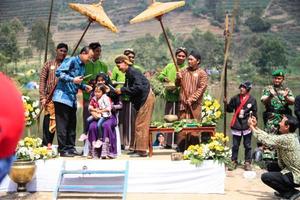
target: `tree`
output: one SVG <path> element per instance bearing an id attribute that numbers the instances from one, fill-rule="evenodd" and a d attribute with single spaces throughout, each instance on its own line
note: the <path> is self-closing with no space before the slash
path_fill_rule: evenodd
<path id="1" fill-rule="evenodd" d="M 256 77 L 256 67 L 250 63 L 246 61 L 247 62 L 242 62 L 240 63 L 238 68 L 237 71 L 240 78 L 240 82 L 241 81 L 249 80 L 249 78 L 253 78 Z M 252 80 L 250 81 L 255 81 L 253 80 Z"/>
<path id="2" fill-rule="evenodd" d="M 284 67 L 288 64 L 287 55 L 284 44 L 278 39 L 276 37 L 272 37 L 268 36 L 269 37 L 264 37 L 260 38 L 260 40 L 254 48 L 249 57 L 249 61 L 255 66 L 256 66 L 258 72 L 261 74 L 267 75 L 271 73 L 272 69 L 272 66 L 280 67 Z"/>
<path id="3" fill-rule="evenodd" d="M 1 53 L 0 54 L 0 71 L 5 71 L 6 75 L 7 73 L 7 68 L 5 68 L 5 66 L 8 62 L 8 58 L 6 57 Z"/>
<path id="4" fill-rule="evenodd" d="M 187 48 L 190 51 L 194 49 L 199 51 L 201 54 L 202 59 L 202 63 L 201 64 L 207 68 L 211 68 L 213 66 L 218 66 L 223 64 L 224 49 L 224 45 L 222 40 L 219 39 L 210 32 L 206 32 L 204 33 L 199 30 L 200 29 L 194 29 L 190 37 L 184 40 L 183 46 Z"/>
<path id="5" fill-rule="evenodd" d="M 175 36 L 174 36 L 169 28 L 166 28 L 166 33 L 170 42 L 174 42 L 175 40 Z M 166 41 L 163 33 L 162 32 L 159 36 L 158 40 L 160 44 L 165 43 L 166 43 Z"/>
<path id="6" fill-rule="evenodd" d="M 272 25 L 268 22 L 259 17 L 260 16 L 255 15 L 254 16 L 250 16 L 245 22 L 245 24 L 249 27 L 252 32 L 265 32 L 269 30 L 271 26 Z"/>
<path id="7" fill-rule="evenodd" d="M 210 13 L 212 13 L 212 17 L 213 15 L 215 18 L 216 14 L 216 10 L 218 2 L 218 0 L 205 0 L 205 6 Z"/>
<path id="8" fill-rule="evenodd" d="M 14 62 L 16 66 L 17 64 L 17 63 L 20 58 L 20 51 L 17 42 L 17 38 L 16 36 L 19 31 L 23 30 L 23 27 L 20 21 L 16 18 L 8 22 L 5 22 L 0 24 L 0 46 L 1 44 L 0 53 L 7 59 L 5 59 L 7 63 L 12 62 Z"/>
<path id="9" fill-rule="evenodd" d="M 28 42 L 34 47 L 36 48 L 39 54 L 39 58 L 40 64 L 41 66 L 41 55 L 45 48 L 46 36 L 47 30 L 47 26 L 45 22 L 41 20 L 37 20 L 33 25 L 29 34 Z M 54 47 L 54 40 L 53 42 L 51 31 L 49 34 L 49 38 L 48 43 L 49 41 L 49 47 Z"/>
<path id="10" fill-rule="evenodd" d="M 133 46 L 137 53 L 136 54 L 136 63 L 137 63 L 146 69 L 155 69 L 164 67 L 167 63 L 171 61 L 171 57 L 168 52 L 166 43 L 160 43 L 157 38 L 154 37 L 149 34 L 147 34 L 143 37 L 135 40 Z"/>
<path id="11" fill-rule="evenodd" d="M 28 47 L 24 49 L 23 52 L 23 57 L 24 57 L 26 61 L 26 65 L 28 63 L 28 59 L 31 58 L 32 58 L 33 54 L 32 49 L 29 47 Z"/>
<path id="12" fill-rule="evenodd" d="M 21 32 L 24 30 L 24 27 L 22 23 L 19 19 L 15 17 L 16 18 L 13 18 L 10 22 L 11 29 L 16 33 Z"/>

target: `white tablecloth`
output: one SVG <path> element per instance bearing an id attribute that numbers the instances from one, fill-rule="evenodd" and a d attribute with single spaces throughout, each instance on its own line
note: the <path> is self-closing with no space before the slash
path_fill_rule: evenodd
<path id="1" fill-rule="evenodd" d="M 152 193 L 224 193 L 224 187 L 225 171 L 224 166 L 212 161 L 205 161 L 200 168 L 190 164 L 190 161 L 149 160 L 129 160 L 129 167 L 128 192 Z M 53 191 L 57 183 L 60 169 L 62 168 L 63 158 L 44 161 L 36 161 L 37 169 L 36 174 L 32 181 L 27 184 L 27 191 Z M 66 160 L 66 169 L 82 169 L 83 166 L 87 166 L 91 170 L 116 170 L 125 168 L 125 160 Z M 91 180 L 95 184 L 105 181 L 112 182 L 121 180 L 115 177 L 107 178 L 102 178 L 89 175 L 67 175 L 64 183 L 71 183 L 90 184 Z M 16 191 L 16 184 L 7 176 L 0 185 L 0 191 Z"/>

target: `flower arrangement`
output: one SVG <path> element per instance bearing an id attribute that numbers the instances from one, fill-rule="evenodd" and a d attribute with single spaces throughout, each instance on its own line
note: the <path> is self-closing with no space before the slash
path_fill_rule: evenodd
<path id="1" fill-rule="evenodd" d="M 208 144 L 204 144 L 190 145 L 186 151 L 185 149 L 184 155 L 184 159 L 187 160 L 191 160 L 191 163 L 197 165 L 195 166 L 200 166 L 204 160 L 214 160 L 220 162 L 218 163 L 223 163 L 226 165 L 230 165 L 231 161 L 231 151 L 229 147 L 225 145 L 227 144 L 225 143 L 229 141 L 229 137 L 224 135 L 223 133 L 216 133 L 211 139 L 209 143 Z"/>
<path id="2" fill-rule="evenodd" d="M 219 102 L 217 100 L 207 93 L 205 93 L 202 104 L 202 124 L 205 125 L 216 125 L 218 120 L 220 119 L 222 115 L 221 106 Z"/>
<path id="3" fill-rule="evenodd" d="M 34 122 L 35 121 L 38 114 L 40 112 L 39 105 L 38 101 L 35 101 L 30 98 L 31 97 L 25 96 L 23 94 L 22 99 L 25 111 L 25 114 L 26 126 L 31 126 Z"/>
<path id="4" fill-rule="evenodd" d="M 40 159 L 47 159 L 56 157 L 58 154 L 56 150 L 52 149 L 48 149 L 47 147 L 43 147 L 42 145 L 42 141 L 40 138 L 26 137 L 25 138 L 19 141 L 16 150 L 16 156 L 17 160 L 28 161 L 32 161 Z"/>

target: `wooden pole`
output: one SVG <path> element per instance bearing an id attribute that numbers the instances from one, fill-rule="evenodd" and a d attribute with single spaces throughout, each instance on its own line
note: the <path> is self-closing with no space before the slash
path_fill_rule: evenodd
<path id="1" fill-rule="evenodd" d="M 48 23 L 46 37 L 45 53 L 44 60 L 44 64 L 47 60 L 48 44 L 50 29 L 51 20 L 52 16 L 53 4 L 54 0 L 51 0 L 50 12 L 49 14 Z"/>
<path id="2" fill-rule="evenodd" d="M 176 68 L 176 70 L 178 73 L 180 69 L 179 68 L 174 55 L 172 48 L 170 43 L 166 32 L 162 21 L 162 15 L 159 16 L 155 18 L 160 22 L 161 27 L 163 31 L 164 36 L 167 43 L 168 47 L 169 50 L 174 64 Z M 186 98 L 188 97 L 187 93 L 183 85 L 181 85 L 181 89 L 182 89 Z M 191 111 L 192 116 L 195 120 L 195 113 L 194 115 L 193 110 L 190 104 L 189 107 Z"/>
<path id="3" fill-rule="evenodd" d="M 86 33 L 90 26 L 93 21 L 94 20 L 89 19 L 89 22 L 82 35 L 74 49 L 71 55 L 72 57 L 74 55 L 78 47 Z"/>
<path id="4" fill-rule="evenodd" d="M 226 113 L 227 107 L 227 61 L 228 47 L 228 38 L 230 33 L 229 32 L 229 20 L 228 13 L 226 13 L 225 20 L 225 28 L 224 32 L 225 40 L 224 57 L 224 100 L 226 100 L 226 102 L 224 102 L 224 118 L 223 131 L 226 137 L 227 117 Z"/>
<path id="5" fill-rule="evenodd" d="M 46 63 L 47 59 L 48 48 L 48 44 L 50 29 L 52 15 L 53 5 L 54 0 L 51 0 L 50 11 L 49 15 L 47 28 L 45 49 L 44 63 Z M 40 116 L 43 110 L 44 110 L 44 106 L 42 106 L 39 113 L 38 114 L 36 118 L 37 122 L 37 133 L 35 133 L 36 137 L 37 137 L 40 131 Z"/>
<path id="6" fill-rule="evenodd" d="M 166 32 L 162 21 L 162 16 L 158 16 L 157 19 L 160 23 L 161 27 L 163 31 L 164 36 L 167 43 L 168 47 L 169 50 L 174 64 L 176 68 L 177 73 L 179 70 L 179 68 L 176 61 L 174 54 L 172 50 L 171 44 L 170 43 Z"/>

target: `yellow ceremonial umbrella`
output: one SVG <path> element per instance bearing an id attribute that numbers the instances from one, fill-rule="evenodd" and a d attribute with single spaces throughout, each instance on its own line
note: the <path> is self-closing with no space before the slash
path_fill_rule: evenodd
<path id="1" fill-rule="evenodd" d="M 164 3 L 160 2 L 156 2 L 156 0 L 152 0 L 152 2 L 147 9 L 131 20 L 130 19 L 130 23 L 134 23 L 146 21 L 151 19 L 155 18 L 159 21 L 163 31 L 170 52 L 177 71 L 179 70 L 177 63 L 176 63 L 174 55 L 170 44 L 165 30 L 164 26 L 162 22 L 162 16 L 167 13 L 177 8 L 181 7 L 185 5 L 185 1 L 170 2 Z"/>
<path id="2" fill-rule="evenodd" d="M 153 0 L 151 5 L 143 12 L 130 21 L 130 23 L 135 23 L 144 21 L 149 20 L 162 15 L 171 11 L 177 8 L 181 7 L 185 5 L 185 2 L 183 1 L 173 2 L 169 2 L 165 3 L 157 2 L 154 0 Z"/>
<path id="3" fill-rule="evenodd" d="M 101 1 L 97 4 L 83 4 L 73 3 L 69 3 L 69 7 L 88 17 L 89 18 L 89 22 L 82 35 L 72 53 L 72 57 L 75 53 L 77 49 L 85 34 L 90 26 L 92 22 L 97 22 L 101 25 L 107 28 L 113 32 L 118 32 L 118 30 L 106 14 L 102 6 L 102 4 L 103 0 L 99 0 Z M 49 102 L 51 99 L 57 83 L 55 85 L 48 96 L 45 102 Z M 44 108 L 45 107 L 42 107 L 40 112 L 38 113 L 37 118 L 39 118 Z"/>
<path id="4" fill-rule="evenodd" d="M 164 34 L 173 62 L 176 68 L 176 71 L 180 71 L 174 55 L 163 24 L 162 20 L 162 16 L 167 13 L 177 8 L 181 7 L 185 5 L 185 1 L 170 2 L 164 3 L 160 2 L 156 2 L 156 0 L 152 0 L 152 2 L 150 6 L 144 11 L 130 21 L 130 23 L 134 23 L 146 21 L 155 18 L 159 21 Z M 181 87 L 186 97 L 187 95 L 186 89 L 182 85 Z M 190 108 L 193 117 L 193 119 L 195 115 L 191 106 L 188 107 Z"/>
<path id="5" fill-rule="evenodd" d="M 72 54 L 73 55 L 78 47 L 85 34 L 92 22 L 97 22 L 102 26 L 106 27 L 107 28 L 113 32 L 118 32 L 118 30 L 106 14 L 102 6 L 102 4 L 103 0 L 99 0 L 101 1 L 97 4 L 83 4 L 73 3 L 69 3 L 69 7 L 78 12 L 88 17 L 89 19 L 89 23 L 83 33 Z"/>

